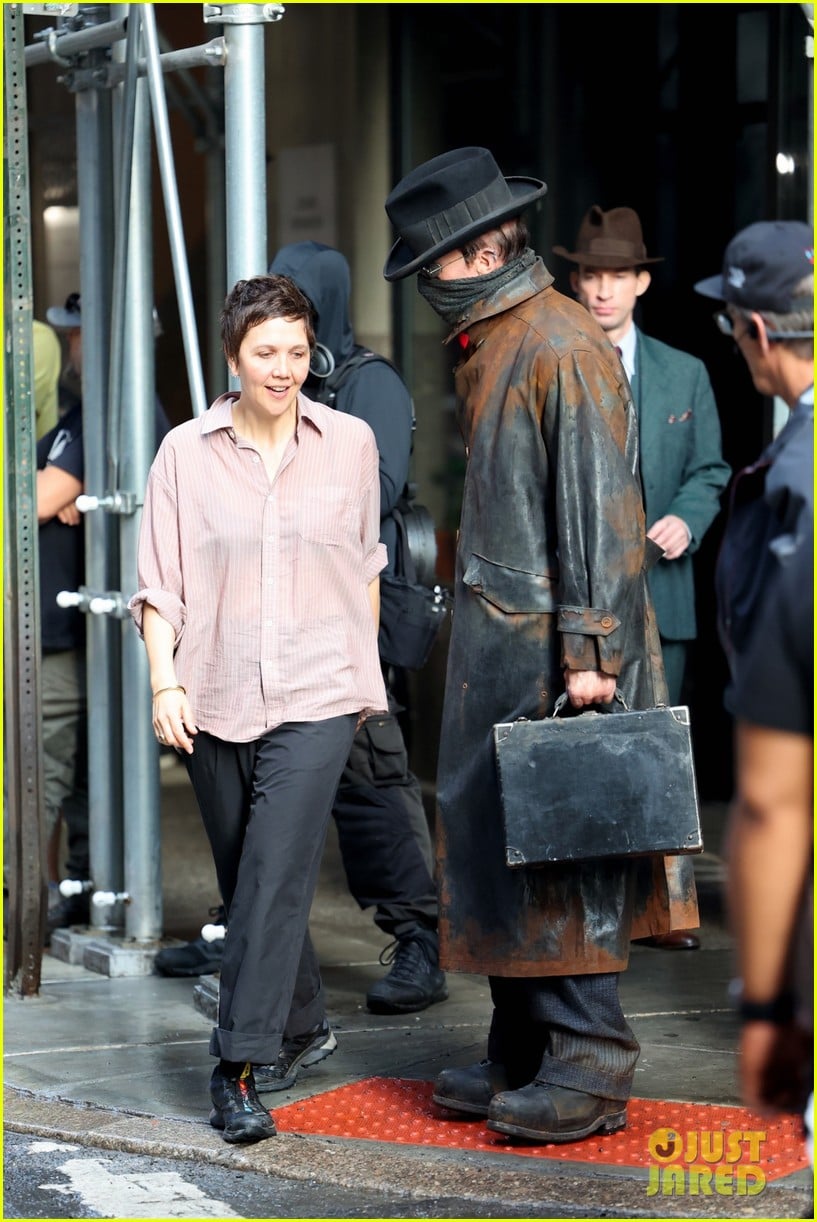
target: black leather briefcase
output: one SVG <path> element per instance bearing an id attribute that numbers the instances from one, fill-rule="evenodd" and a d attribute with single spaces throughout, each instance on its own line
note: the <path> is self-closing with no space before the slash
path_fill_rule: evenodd
<path id="1" fill-rule="evenodd" d="M 585 713 L 567 717 L 556 716 L 568 698 L 560 696 L 552 717 L 495 724 L 493 729 L 504 824 L 507 865 L 513 866 L 597 858 L 638 856 L 650 854 L 673 855 L 701 852 L 703 846 L 687 706 L 659 706 L 648 709 Z"/>

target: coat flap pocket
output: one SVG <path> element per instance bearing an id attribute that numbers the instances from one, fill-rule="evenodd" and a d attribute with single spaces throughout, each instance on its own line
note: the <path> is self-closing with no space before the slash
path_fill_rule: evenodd
<path id="1" fill-rule="evenodd" d="M 473 553 L 462 579 L 466 585 L 505 612 L 518 613 L 548 613 L 554 611 L 553 582 L 551 576 L 507 567 Z"/>

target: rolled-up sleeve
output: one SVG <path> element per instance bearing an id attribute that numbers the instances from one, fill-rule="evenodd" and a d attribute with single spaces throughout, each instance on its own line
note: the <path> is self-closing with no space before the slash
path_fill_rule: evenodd
<path id="1" fill-rule="evenodd" d="M 174 629 L 174 649 L 178 644 L 184 631 L 187 613 L 184 599 L 179 537 L 178 506 L 170 446 L 163 445 L 152 466 L 148 480 L 140 530 L 137 563 L 139 589 L 128 602 L 128 608 L 139 634 L 143 636 L 143 615 L 145 603 L 151 605 Z"/>

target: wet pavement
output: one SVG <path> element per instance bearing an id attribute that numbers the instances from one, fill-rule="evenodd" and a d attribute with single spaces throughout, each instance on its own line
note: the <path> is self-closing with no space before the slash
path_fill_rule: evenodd
<path id="1" fill-rule="evenodd" d="M 690 1179 L 655 1188 L 655 1164 L 645 1127 L 632 1132 L 620 1158 L 589 1142 L 544 1149 L 458 1141 L 422 1093 L 441 1069 L 483 1057 L 491 1002 L 484 978 L 449 974 L 449 999 L 413 1016 L 374 1016 L 365 1009 L 365 992 L 386 970 L 377 960 L 387 940 L 348 894 L 332 828 L 310 925 L 322 965 L 330 1020 L 339 1042 L 335 1054 L 300 1075 L 293 1089 L 263 1096 L 269 1108 L 287 1119 L 278 1138 L 250 1147 L 229 1147 L 208 1124 L 207 1085 L 212 1064 L 207 1048 L 218 978 L 168 979 L 149 974 L 106 976 L 83 965 L 94 932 L 57 935 L 44 960 L 42 991 L 35 999 L 5 998 L 5 1127 L 9 1131 L 132 1153 L 195 1161 L 324 1185 L 326 1208 L 313 1216 L 349 1216 L 331 1213 L 332 1188 L 369 1189 L 407 1198 L 453 1198 L 474 1204 L 469 1216 L 501 1216 L 503 1204 L 517 1216 L 724 1217 L 812 1217 L 810 1172 L 797 1168 L 801 1143 L 794 1123 L 780 1137 L 765 1186 L 754 1194 L 733 1181 L 691 1195 Z M 767 1121 L 717 1109 L 738 1106 L 735 1051 L 738 1026 L 727 995 L 733 957 L 719 898 L 723 869 L 718 853 L 725 808 L 711 805 L 703 811 L 706 853 L 695 861 L 702 908 L 701 950 L 669 952 L 633 945 L 630 970 L 621 976 L 622 1004 L 642 1047 L 633 1094 L 642 1101 L 646 1127 L 704 1125 L 770 1131 Z M 183 768 L 172 766 L 162 769 L 165 930 L 183 939 L 196 935 L 217 897 L 209 854 Z M 353 1087 L 364 1082 L 375 1100 L 397 1082 L 406 1084 L 420 1111 L 408 1139 L 400 1137 L 400 1108 L 370 1132 Z M 347 1127 L 320 1122 L 352 1107 Z"/>

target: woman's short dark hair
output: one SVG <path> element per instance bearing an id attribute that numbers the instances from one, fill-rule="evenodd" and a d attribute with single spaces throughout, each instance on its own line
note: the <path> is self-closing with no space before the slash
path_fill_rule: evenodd
<path id="1" fill-rule="evenodd" d="M 270 319 L 283 318 L 292 321 L 303 320 L 310 350 L 315 346 L 315 311 L 311 302 L 290 277 L 283 275 L 263 275 L 237 282 L 227 295 L 219 318 L 222 347 L 228 361 L 237 362 L 240 348 L 244 338 L 250 329 Z"/>

